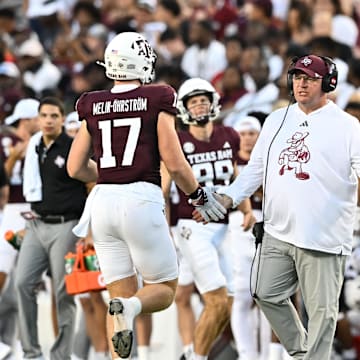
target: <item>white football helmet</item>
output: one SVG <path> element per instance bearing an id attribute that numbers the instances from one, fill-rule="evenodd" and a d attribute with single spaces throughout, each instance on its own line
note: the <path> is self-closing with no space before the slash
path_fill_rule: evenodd
<path id="1" fill-rule="evenodd" d="M 131 80 L 138 79 L 143 83 L 149 83 L 153 81 L 155 73 L 155 64 L 157 56 L 143 35 L 135 32 L 124 32 L 117 35 L 110 41 L 105 50 L 104 57 L 105 63 L 97 62 L 101 65 L 105 67 L 107 77 L 114 80 Z"/>
<path id="2" fill-rule="evenodd" d="M 185 81 L 180 87 L 178 93 L 177 110 L 178 108 L 178 116 L 184 124 L 191 125 L 195 125 L 204 124 L 217 118 L 220 112 L 220 107 L 219 102 L 220 96 L 212 85 L 207 81 L 203 79 L 199 78 L 193 78 Z M 208 114 L 199 118 L 193 118 L 186 106 L 187 100 L 192 97 L 197 95 L 205 95 L 209 96 L 211 106 Z"/>

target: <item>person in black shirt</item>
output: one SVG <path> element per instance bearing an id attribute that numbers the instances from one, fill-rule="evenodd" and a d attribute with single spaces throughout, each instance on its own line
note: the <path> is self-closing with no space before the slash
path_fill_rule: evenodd
<path id="1" fill-rule="evenodd" d="M 37 320 L 36 286 L 40 282 L 43 272 L 47 270 L 51 272 L 52 283 L 55 294 L 58 324 L 58 335 L 50 351 L 50 358 L 54 360 L 70 360 L 72 340 L 74 333 L 76 307 L 73 296 L 67 294 L 64 281 L 65 270 L 64 263 L 64 257 L 70 250 L 74 252 L 77 239 L 72 230 L 82 213 L 87 194 L 86 187 L 83 182 L 73 179 L 69 176 L 66 167 L 68 155 L 73 139 L 66 134 L 63 127 L 65 115 L 62 102 L 56 98 L 48 97 L 41 100 L 39 106 L 39 116 L 42 135 L 37 134 L 38 139 L 34 147 L 30 141 L 25 159 L 24 176 L 24 194 L 27 195 L 26 182 L 26 177 L 35 177 L 40 174 L 41 184 L 37 189 L 37 197 L 32 193 L 31 210 L 27 217 L 26 230 L 19 254 L 15 280 L 18 299 L 20 332 L 20 338 L 25 358 L 43 359 L 42 351 L 39 344 L 36 324 Z M 32 166 L 27 166 L 27 161 L 33 161 Z"/>

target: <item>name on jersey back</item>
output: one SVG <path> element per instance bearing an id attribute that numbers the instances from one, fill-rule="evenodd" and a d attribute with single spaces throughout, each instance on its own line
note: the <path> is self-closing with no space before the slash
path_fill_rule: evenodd
<path id="1" fill-rule="evenodd" d="M 116 99 L 108 101 L 104 101 L 93 103 L 93 112 L 92 110 L 93 115 L 100 115 L 109 113 L 114 112 L 122 112 L 143 111 L 147 111 L 148 106 L 147 105 L 147 98 L 139 97 L 138 98 L 126 99 Z"/>

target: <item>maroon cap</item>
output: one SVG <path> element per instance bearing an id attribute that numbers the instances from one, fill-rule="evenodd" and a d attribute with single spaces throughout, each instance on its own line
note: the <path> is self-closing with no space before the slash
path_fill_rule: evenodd
<path id="1" fill-rule="evenodd" d="M 320 57 L 315 55 L 308 55 L 300 58 L 296 61 L 295 65 L 290 68 L 289 73 L 293 74 L 296 70 L 303 72 L 309 76 L 312 77 L 317 78 L 321 78 L 325 76 L 325 75 L 329 73 L 329 70 L 327 65 L 324 60 Z"/>

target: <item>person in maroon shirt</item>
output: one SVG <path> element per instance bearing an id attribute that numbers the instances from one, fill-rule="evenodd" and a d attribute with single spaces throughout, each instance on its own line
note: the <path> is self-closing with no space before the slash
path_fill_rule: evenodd
<path id="1" fill-rule="evenodd" d="M 193 203 L 209 219 L 224 219 L 224 211 L 208 189 L 201 188 L 182 152 L 175 129 L 176 93 L 169 85 L 145 85 L 153 80 L 156 55 L 144 37 L 136 32 L 118 34 L 108 45 L 104 53 L 105 63 L 101 63 L 105 68 L 107 77 L 114 80 L 114 88 L 108 90 L 85 93 L 78 99 L 76 107 L 82 123 L 69 154 L 68 171 L 72 177 L 88 182 L 93 181 L 97 182 L 90 194 L 81 219 L 73 232 L 79 236 L 86 236 L 90 228 L 95 248 L 110 297 L 109 310 L 108 333 L 113 345 L 112 358 L 128 358 L 131 353 L 133 337 L 133 320 L 139 313 L 150 313 L 168 308 L 173 301 L 177 284 L 178 270 L 176 252 L 170 236 L 164 212 L 164 201 L 161 189 L 160 158 L 177 184 Z M 142 276 L 145 286 L 139 290 L 135 268 Z M 96 161 L 90 158 L 92 152 Z"/>
<path id="2" fill-rule="evenodd" d="M 193 211 L 183 193 L 179 190 L 179 203 L 177 209 L 177 242 L 181 254 L 179 284 L 176 297 L 180 332 L 184 347 L 184 354 L 181 359 L 206 359 L 215 341 L 229 321 L 232 302 L 233 288 L 232 270 L 229 259 L 230 253 L 225 248 L 225 238 L 227 231 L 228 215 L 218 223 L 210 223 L 205 227 L 191 219 Z M 189 128 L 178 133 L 183 152 L 192 169 L 195 176 L 201 185 L 216 187 L 228 184 L 237 176 L 236 155 L 239 149 L 239 137 L 234 129 L 220 125 L 215 126 L 213 121 L 217 119 L 220 109 L 218 104 L 219 96 L 214 87 L 206 80 L 199 78 L 193 78 L 184 82 L 179 89 L 178 109 L 180 118 Z M 204 302 L 204 308 L 200 317 L 193 329 L 188 325 L 194 322 L 190 305 L 190 298 L 194 282 Z M 243 228 L 249 230 L 255 220 L 252 215 L 250 202 L 247 198 L 240 207 L 244 214 Z M 166 183 L 165 179 L 163 183 L 165 193 L 169 191 L 170 177 Z M 185 275 L 185 269 L 192 274 Z"/>

